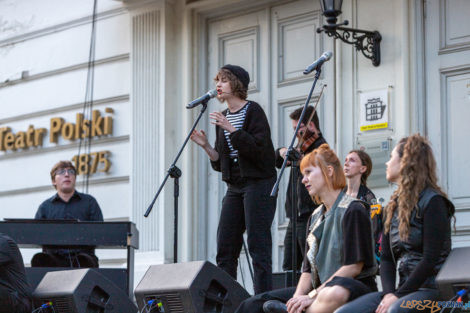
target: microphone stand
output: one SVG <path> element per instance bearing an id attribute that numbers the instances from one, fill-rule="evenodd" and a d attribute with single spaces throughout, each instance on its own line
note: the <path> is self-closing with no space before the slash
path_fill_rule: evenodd
<path id="1" fill-rule="evenodd" d="M 289 155 L 289 159 L 291 162 L 291 187 L 291 218 L 292 236 L 291 240 L 292 244 L 291 258 L 292 262 L 291 261 L 292 279 L 291 277 L 292 286 L 296 286 L 297 282 L 297 256 L 298 252 L 297 241 L 297 218 L 298 210 L 297 206 L 298 202 L 297 196 L 298 194 L 298 178 L 299 162 L 300 158 L 296 157 L 297 153 L 293 152 L 292 155 Z M 287 159 L 287 153 L 286 156 Z"/>
<path id="2" fill-rule="evenodd" d="M 179 179 L 182 175 L 182 171 L 175 165 L 189 140 L 191 135 L 199 122 L 203 114 L 206 110 L 209 99 L 202 102 L 202 108 L 197 118 L 187 136 L 184 142 L 176 156 L 173 162 L 170 166 L 165 177 L 152 201 L 149 206 L 144 216 L 148 217 L 157 199 L 169 177 L 172 177 L 174 180 L 174 243 L 173 247 L 174 251 L 173 258 L 174 263 L 177 263 L 178 233 L 178 208 L 179 186 Z"/>
<path id="3" fill-rule="evenodd" d="M 300 128 L 301 122 L 304 118 L 306 109 L 310 101 L 317 82 L 320 76 L 321 72 L 321 65 L 316 70 L 315 77 L 314 81 L 310 90 L 302 111 L 300 116 L 290 144 L 288 148 L 278 177 L 272 189 L 270 196 L 273 197 L 277 197 L 278 192 L 279 188 L 279 184 L 284 172 L 288 160 L 293 159 L 289 156 L 294 153 L 294 143 Z M 293 227 L 292 235 L 293 249 L 292 280 L 293 285 L 297 285 L 297 266 L 296 262 L 297 254 L 297 238 L 296 229 L 294 228 L 294 224 L 296 228 L 297 210 L 297 203 L 296 199 L 297 191 L 297 181 L 292 179 L 291 184 L 293 181 L 292 190 L 292 199 L 291 203 L 292 217 L 292 229 Z M 291 171 L 294 171 L 293 176 L 297 176 L 296 167 L 294 166 L 295 162 L 292 162 L 292 166 Z"/>

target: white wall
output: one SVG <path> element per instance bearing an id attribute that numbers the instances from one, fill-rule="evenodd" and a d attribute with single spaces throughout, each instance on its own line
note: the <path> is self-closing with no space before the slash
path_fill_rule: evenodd
<path id="1" fill-rule="evenodd" d="M 0 5 L 0 128 L 8 126 L 14 133 L 27 130 L 29 125 L 49 130 L 43 141 L 43 146 L 24 150 L 0 152 L 0 172 L 3 178 L 0 183 L 0 197 L 1 217 L 32 218 L 40 203 L 55 193 L 51 185 L 49 173 L 52 166 L 59 160 L 70 159 L 78 153 L 78 141 L 68 141 L 60 137 L 58 144 L 49 142 L 50 118 L 61 117 L 67 122 L 75 123 L 75 113 L 82 113 L 85 96 L 91 29 L 91 17 L 94 1 L 56 1 L 52 0 L 38 2 L 24 1 L 3 1 Z M 130 45 L 130 20 L 126 7 L 119 1 L 99 1 L 96 34 L 94 101 L 93 109 L 100 111 L 101 115 L 108 115 L 113 117 L 113 134 L 93 141 L 91 151 L 110 151 L 111 169 L 106 173 L 97 173 L 91 176 L 89 193 L 97 198 L 106 220 L 131 220 L 131 197 L 129 178 L 131 169 L 130 138 L 131 134 L 130 75 L 129 59 Z M 24 251 L 25 262 L 29 262 L 31 251 Z M 82 177 L 78 177 L 77 189 L 82 190 Z M 113 109 L 113 114 L 105 113 L 105 108 Z M 105 251 L 102 258 L 107 258 Z"/>

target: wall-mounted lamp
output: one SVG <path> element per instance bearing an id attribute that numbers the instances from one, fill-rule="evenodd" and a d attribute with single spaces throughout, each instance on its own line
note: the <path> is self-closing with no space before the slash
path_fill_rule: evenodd
<path id="1" fill-rule="evenodd" d="M 380 62 L 380 42 L 382 38 L 378 31 L 368 31 L 343 27 L 341 25 L 349 25 L 347 20 L 337 25 L 337 16 L 341 14 L 342 0 L 320 0 L 322 8 L 323 14 L 326 18 L 327 24 L 317 29 L 318 34 L 324 31 L 327 35 L 336 39 L 340 39 L 344 42 L 354 45 L 357 50 L 362 52 L 365 57 L 372 60 L 372 64 L 375 66 L 379 66 Z"/>

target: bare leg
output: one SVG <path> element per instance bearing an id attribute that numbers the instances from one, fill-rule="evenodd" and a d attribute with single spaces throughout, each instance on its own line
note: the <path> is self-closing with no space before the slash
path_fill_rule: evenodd
<path id="1" fill-rule="evenodd" d="M 317 297 L 313 303 L 306 309 L 305 313 L 331 313 L 341 306 L 346 303 L 348 299 L 350 294 L 349 290 L 343 287 L 336 285 L 338 286 L 327 287 L 323 288 L 319 293 Z"/>

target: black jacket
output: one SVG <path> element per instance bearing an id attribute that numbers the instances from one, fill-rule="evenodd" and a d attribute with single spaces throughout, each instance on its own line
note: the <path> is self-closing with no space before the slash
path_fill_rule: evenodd
<path id="1" fill-rule="evenodd" d="M 302 175 L 298 166 L 297 168 L 297 209 L 298 207 L 297 215 L 299 219 L 303 219 L 307 220 L 311 214 L 318 205 L 312 199 L 307 190 L 302 182 Z M 286 209 L 286 217 L 290 219 L 292 218 L 292 210 L 291 206 L 292 198 L 292 184 L 291 184 L 293 172 L 292 173 L 292 169 L 289 176 L 289 182 L 286 194 L 285 211 Z M 320 132 L 319 138 L 309 147 L 305 153 L 308 153 L 319 147 L 322 144 L 327 143 Z M 281 169 L 284 159 L 279 155 L 280 148 L 276 150 L 276 167 Z"/>
<path id="2" fill-rule="evenodd" d="M 240 173 L 243 178 L 271 178 L 276 176 L 275 163 L 275 154 L 271 136 L 270 129 L 267 118 L 263 110 L 259 104 L 253 101 L 249 101 L 249 105 L 242 128 L 230 134 L 231 143 L 234 149 L 238 150 L 238 160 L 240 169 Z M 222 180 L 230 183 L 231 173 L 231 163 L 229 153 L 230 151 L 224 135 L 224 130 L 216 125 L 216 134 L 215 149 L 219 154 L 219 159 L 216 161 L 211 161 L 211 165 L 214 170 L 222 172 Z M 228 108 L 221 113 L 227 115 Z"/>
<path id="3" fill-rule="evenodd" d="M 436 191 L 430 188 L 426 188 L 420 194 L 417 206 L 412 212 L 410 220 L 409 238 L 405 241 L 401 240 L 399 234 L 398 210 L 395 210 L 390 227 L 389 238 L 389 245 L 394 262 L 398 263 L 398 269 L 400 276 L 399 287 L 403 285 L 423 258 L 423 216 L 431 199 L 436 196 L 442 197 L 447 206 L 448 213 L 447 228 L 446 232 L 441 234 L 443 241 L 440 254 L 435 261 L 432 275 L 428 277 L 420 287 L 423 288 L 436 288 L 435 277 L 444 263 L 451 250 L 451 229 L 450 231 L 451 218 L 455 211 L 454 206 L 449 200 L 441 195 Z M 403 295 L 398 292 L 398 297 Z"/>
<path id="4" fill-rule="evenodd" d="M 357 198 L 358 199 L 368 204 L 369 206 L 373 204 L 372 202 L 375 200 L 376 202 L 376 198 L 373 192 L 366 186 L 362 184 L 361 184 L 358 191 Z M 347 187 L 345 187 L 346 189 L 347 191 Z"/>

